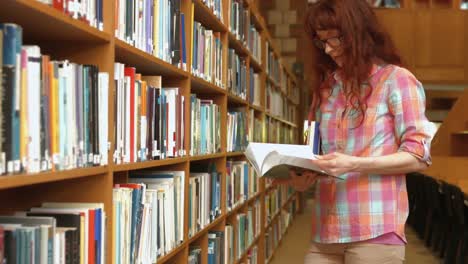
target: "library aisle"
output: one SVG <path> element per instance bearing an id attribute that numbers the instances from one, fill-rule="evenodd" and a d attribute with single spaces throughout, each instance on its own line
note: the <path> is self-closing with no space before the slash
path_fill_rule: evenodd
<path id="1" fill-rule="evenodd" d="M 313 200 L 308 199 L 303 214 L 298 214 L 277 250 L 270 264 L 280 264 L 291 263 L 298 264 L 302 263 L 308 247 L 308 243 L 310 236 L 311 211 Z M 415 232 L 409 227 L 407 227 L 406 232 L 408 243 L 406 249 L 406 264 L 417 264 L 421 263 L 430 264 L 436 264 L 441 262 L 437 257 L 432 254 L 430 250 L 426 248 L 421 240 L 419 240 Z"/>

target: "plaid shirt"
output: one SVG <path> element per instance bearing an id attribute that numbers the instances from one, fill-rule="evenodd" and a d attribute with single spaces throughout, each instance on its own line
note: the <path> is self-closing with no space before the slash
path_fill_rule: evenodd
<path id="1" fill-rule="evenodd" d="M 350 155 L 363 157 L 388 155 L 404 150 L 430 165 L 430 141 L 434 131 L 425 115 L 425 94 L 421 83 L 406 69 L 391 65 L 381 67 L 374 65 L 370 79 L 370 85 L 362 85 L 363 90 L 374 87 L 367 101 L 367 106 L 363 123 L 359 127 L 359 111 L 348 108 L 339 77 L 335 74 L 332 79 L 331 89 L 323 92 L 320 109 L 316 114 L 316 119 L 320 121 L 320 129 L 323 153 L 341 152 Z M 320 179 L 317 183 L 315 207 L 313 213 L 312 238 L 315 243 L 346 243 L 372 239 L 384 234 L 394 232 L 406 242 L 404 231 L 405 224 L 408 214 L 408 202 L 405 178 L 404 174 L 388 175 L 349 173 L 341 176 L 346 180 Z"/>

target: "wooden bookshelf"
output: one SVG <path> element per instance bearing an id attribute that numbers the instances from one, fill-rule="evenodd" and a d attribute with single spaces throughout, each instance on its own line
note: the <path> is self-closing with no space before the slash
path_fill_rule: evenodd
<path id="1" fill-rule="evenodd" d="M 268 115 L 265 110 L 265 83 L 268 78 L 273 80 L 266 72 L 266 41 L 279 59 L 279 52 L 276 48 L 254 1 L 246 1 L 245 6 L 250 12 L 252 22 L 260 33 L 262 41 L 262 52 L 261 61 L 255 58 L 250 50 L 229 31 L 228 22 L 228 0 L 222 0 L 224 9 L 223 20 L 218 19 L 208 7 L 200 0 L 181 0 L 181 11 L 186 14 L 185 28 L 187 59 L 187 69 L 183 70 L 135 47 L 115 37 L 115 0 L 103 0 L 103 11 L 104 27 L 100 30 L 92 27 L 36 0 L 12 0 L 3 2 L 0 11 L 0 22 L 16 23 L 23 28 L 24 44 L 40 46 L 43 54 L 50 55 L 52 60 L 67 59 L 76 63 L 98 65 L 100 71 L 109 73 L 109 138 L 110 144 L 108 165 L 96 167 L 31 174 L 10 175 L 0 176 L 0 201 L 0 212 L 9 213 L 19 210 L 26 210 L 47 201 L 76 202 L 103 202 L 107 216 L 106 233 L 106 263 L 115 263 L 115 238 L 113 232 L 115 222 L 113 218 L 113 184 L 126 182 L 130 173 L 141 169 L 184 170 L 186 176 L 184 186 L 188 186 L 188 178 L 192 164 L 214 162 L 222 174 L 221 205 L 221 215 L 189 239 L 188 234 L 188 204 L 184 204 L 185 215 L 184 224 L 184 241 L 169 253 L 159 258 L 157 263 L 185 263 L 189 253 L 189 247 L 193 244 L 199 245 L 206 252 L 208 231 L 223 230 L 227 222 L 256 201 L 260 201 L 261 218 L 260 222 L 265 224 L 265 181 L 261 179 L 258 193 L 250 197 L 231 211 L 226 211 L 226 194 L 225 185 L 227 160 L 245 160 L 244 152 L 226 152 L 226 136 L 227 112 L 231 108 L 255 109 L 255 115 L 265 122 Z M 161 75 L 163 86 L 180 87 L 180 93 L 189 98 L 191 92 L 204 99 L 212 99 L 221 107 L 221 151 L 214 154 L 182 157 L 123 164 L 114 164 L 112 154 L 115 148 L 114 129 L 114 118 L 116 111 L 114 107 L 115 86 L 114 79 L 114 61 L 136 68 L 136 72 L 145 75 Z M 221 33 L 221 39 L 223 46 L 223 88 L 191 74 L 191 53 L 190 40 L 193 33 L 193 22 L 190 15 L 192 1 L 194 5 L 194 18 L 205 27 Z M 227 56 L 228 48 L 234 48 L 238 55 L 246 59 L 247 67 L 260 74 L 261 86 L 261 105 L 251 105 L 248 100 L 229 93 L 227 89 Z M 237 263 L 244 263 L 248 250 L 257 246 L 258 262 L 264 264 L 265 226 L 261 224 L 259 234 L 248 247 Z M 185 149 L 189 154 L 190 144 L 190 119 L 187 117 L 185 125 Z M 294 130 L 297 135 L 299 125 L 273 116 L 273 119 Z M 288 79 L 295 81 L 294 75 L 287 70 Z M 188 117 L 191 111 L 186 107 L 185 113 Z M 275 83 L 276 87 L 281 90 L 280 84 Z M 287 86 L 292 85 L 292 81 L 287 82 Z M 206 264 L 206 254 L 202 256 Z M 287 91 L 290 87 L 282 87 Z"/>
<path id="2" fill-rule="evenodd" d="M 420 81 L 434 83 L 445 83 L 464 84 L 468 79 L 468 68 L 466 47 L 467 35 L 466 25 L 467 21 L 467 15 L 466 10 L 460 10 L 461 0 L 403 0 L 401 8 L 376 8 L 375 11 L 381 22 L 389 32 L 404 60 L 404 65 L 412 71 Z M 443 40 L 447 38 L 451 38 L 450 43 Z"/>

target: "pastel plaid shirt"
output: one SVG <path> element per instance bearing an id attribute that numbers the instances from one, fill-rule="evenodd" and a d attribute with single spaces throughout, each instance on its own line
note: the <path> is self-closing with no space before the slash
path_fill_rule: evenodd
<path id="1" fill-rule="evenodd" d="M 320 109 L 316 114 L 316 119 L 320 121 L 320 129 L 323 153 L 341 152 L 350 155 L 363 157 L 388 155 L 404 150 L 430 165 L 430 142 L 434 132 L 432 124 L 425 117 L 425 96 L 423 86 L 408 70 L 394 65 L 378 66 L 374 65 L 370 78 L 370 85 L 363 85 L 362 89 L 373 89 L 368 99 L 364 119 L 361 125 L 357 127 L 359 111 L 348 108 L 339 77 L 335 73 L 330 89 L 322 93 Z M 316 199 L 313 212 L 312 237 L 315 243 L 344 243 L 361 241 L 375 238 L 393 232 L 406 242 L 404 228 L 408 213 L 408 203 L 405 175 L 384 175 L 349 173 L 341 176 L 346 180 L 321 179 L 317 182 Z"/>

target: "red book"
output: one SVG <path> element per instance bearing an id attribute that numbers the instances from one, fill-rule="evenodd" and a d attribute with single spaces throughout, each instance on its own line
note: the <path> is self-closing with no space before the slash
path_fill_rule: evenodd
<path id="1" fill-rule="evenodd" d="M 95 237 L 95 211 L 94 209 L 90 209 L 88 215 L 89 213 L 88 220 L 88 264 L 94 264 L 96 263 L 96 259 L 95 254 L 96 256 Z"/>
<path id="2" fill-rule="evenodd" d="M 181 121 L 180 109 L 181 99 L 181 95 L 179 94 L 177 94 L 176 99 L 176 107 L 175 105 L 176 113 L 176 130 L 174 134 L 174 139 L 176 143 L 175 146 L 174 152 L 176 157 L 181 156 L 180 153 L 180 140 L 181 126 L 180 127 Z"/>
<path id="3" fill-rule="evenodd" d="M 62 11 L 64 10 L 64 0 L 53 0 L 53 6 L 54 8 L 59 10 Z"/>
<path id="4" fill-rule="evenodd" d="M 0 226 L 0 263 L 4 263 L 4 255 L 5 257 L 4 250 L 5 246 L 4 237 L 4 230 L 2 226 Z"/>
<path id="5" fill-rule="evenodd" d="M 129 108 L 130 114 L 130 162 L 135 162 L 135 155 L 134 151 L 135 147 L 135 120 L 136 122 L 135 115 L 135 81 L 136 69 L 132 67 L 126 67 L 124 70 L 124 76 L 129 77 L 130 77 L 130 110 Z"/>

